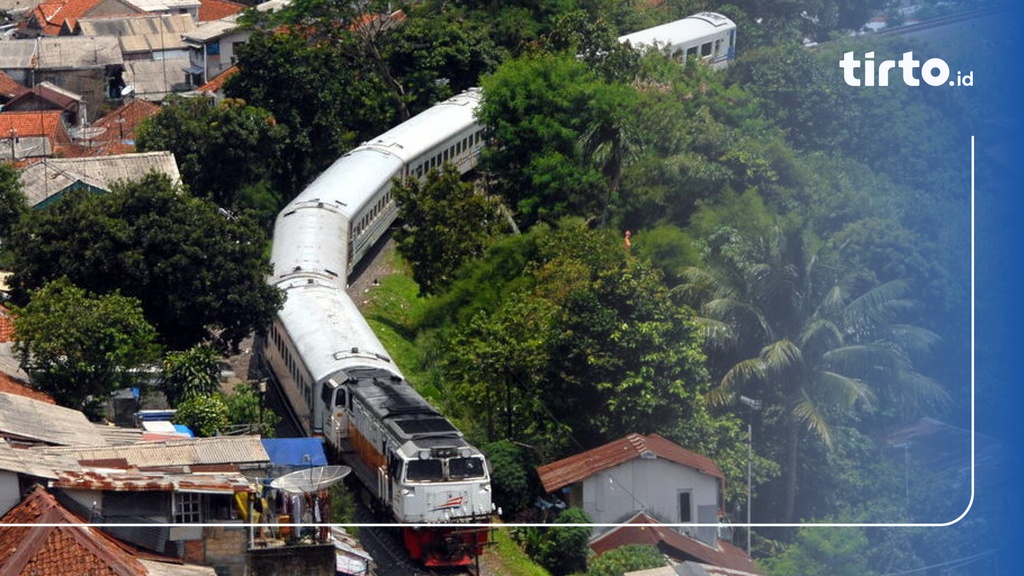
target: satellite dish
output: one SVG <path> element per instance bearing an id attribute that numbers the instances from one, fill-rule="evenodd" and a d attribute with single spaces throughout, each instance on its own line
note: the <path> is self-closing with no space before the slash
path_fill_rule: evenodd
<path id="1" fill-rule="evenodd" d="M 134 93 L 135 89 L 132 85 L 128 85 L 123 88 L 122 89 L 120 93 L 122 97 L 125 97 L 129 96 Z"/>
<path id="2" fill-rule="evenodd" d="M 293 494 L 301 494 L 315 492 L 328 487 L 338 482 L 351 472 L 351 468 L 347 466 L 331 465 L 308 468 L 285 474 L 271 481 L 270 486 Z"/>

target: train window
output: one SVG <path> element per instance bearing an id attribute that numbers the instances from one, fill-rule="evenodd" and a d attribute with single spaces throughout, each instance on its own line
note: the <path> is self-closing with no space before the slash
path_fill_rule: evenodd
<path id="1" fill-rule="evenodd" d="M 686 54 L 687 60 L 691 57 L 696 57 L 697 55 L 697 47 L 691 47 L 687 49 Z"/>
<path id="2" fill-rule="evenodd" d="M 453 458 L 449 460 L 449 475 L 450 479 L 457 479 L 480 478 L 485 477 L 483 458 L 471 457 L 467 458 Z"/>
<path id="3" fill-rule="evenodd" d="M 716 39 L 714 45 L 714 52 L 716 55 L 720 52 L 722 40 L 720 39 Z"/>
<path id="4" fill-rule="evenodd" d="M 712 46 L 711 41 L 702 45 L 701 46 L 701 57 L 708 56 L 712 53 Z"/>
<path id="5" fill-rule="evenodd" d="M 406 481 L 428 481 L 443 480 L 443 474 L 442 461 L 435 459 L 428 459 L 426 460 L 412 460 L 408 462 L 406 473 Z"/>

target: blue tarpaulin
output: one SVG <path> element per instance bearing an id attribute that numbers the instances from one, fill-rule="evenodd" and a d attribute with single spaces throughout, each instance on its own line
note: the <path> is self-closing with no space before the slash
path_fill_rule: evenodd
<path id="1" fill-rule="evenodd" d="M 299 467 L 324 466 L 328 464 L 323 448 L 322 440 L 317 438 L 274 438 L 261 440 L 273 466 L 286 466 Z"/>

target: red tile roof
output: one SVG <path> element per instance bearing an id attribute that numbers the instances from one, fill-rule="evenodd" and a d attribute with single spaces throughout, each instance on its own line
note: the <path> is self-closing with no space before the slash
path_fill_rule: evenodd
<path id="1" fill-rule="evenodd" d="M 203 92 L 214 93 L 221 90 L 226 80 L 238 72 L 239 70 L 237 66 L 231 66 L 210 80 L 205 84 L 197 88 L 197 92 Z"/>
<path id="2" fill-rule="evenodd" d="M 2 71 L 0 71 L 0 103 L 11 100 L 24 92 L 28 91 L 28 88 L 15 81 L 9 76 Z"/>
<path id="3" fill-rule="evenodd" d="M 47 2 L 41 2 L 32 12 L 29 18 L 33 23 L 35 28 L 39 29 L 43 34 L 55 36 L 60 34 L 63 26 L 67 20 L 69 30 L 73 31 L 78 19 L 86 15 L 104 0 L 54 0 Z M 126 5 L 126 12 L 130 10 Z"/>
<path id="4" fill-rule="evenodd" d="M 136 137 L 135 130 L 141 121 L 156 114 L 160 111 L 160 106 L 142 99 L 133 99 L 92 123 L 93 128 L 105 128 L 104 132 L 93 139 L 94 150 L 92 155 L 101 156 L 131 153 L 136 151 L 134 144 L 129 144 L 124 141 L 133 142 Z"/>
<path id="5" fill-rule="evenodd" d="M 24 112 L 0 112 L 0 135 L 7 138 L 13 128 L 19 136 L 46 136 L 55 137 L 63 127 L 61 111 L 28 111 Z"/>
<path id="6" fill-rule="evenodd" d="M 625 437 L 582 453 L 536 468 L 546 492 L 551 493 L 563 487 L 583 480 L 598 472 L 611 468 L 640 457 L 653 455 L 697 470 L 702 473 L 724 480 L 724 475 L 715 462 L 709 458 L 686 449 L 656 434 L 645 436 L 633 433 Z"/>
<path id="7" fill-rule="evenodd" d="M 747 574 L 758 574 L 756 567 L 747 554 L 741 549 L 727 542 L 719 540 L 716 546 L 711 546 L 674 530 L 643 513 L 639 513 L 625 523 L 639 525 L 635 527 L 616 527 L 590 541 L 590 547 L 598 554 L 630 544 L 648 544 L 656 546 L 669 556 L 680 561 L 694 561 Z"/>
<path id="8" fill-rule="evenodd" d="M 0 573 L 6 575 L 55 574 L 78 574 L 122 576 L 142 576 L 148 573 L 147 568 L 138 560 L 118 546 L 112 539 L 93 528 L 81 525 L 82 521 L 60 505 L 43 487 L 36 486 L 28 496 L 1 519 L 0 524 L 47 524 L 33 527 L 1 527 L 0 532 Z"/>
<path id="9" fill-rule="evenodd" d="M 245 5 L 225 0 L 200 0 L 200 6 L 198 14 L 198 21 L 202 22 L 205 21 L 218 20 L 239 13 L 246 9 Z"/>

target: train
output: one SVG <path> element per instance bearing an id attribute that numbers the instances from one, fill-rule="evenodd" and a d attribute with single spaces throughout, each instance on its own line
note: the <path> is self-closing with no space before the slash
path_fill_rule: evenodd
<path id="1" fill-rule="evenodd" d="M 701 12 L 682 19 L 618 37 L 620 43 L 628 43 L 634 48 L 658 50 L 675 59 L 685 61 L 698 58 L 715 69 L 724 69 L 735 59 L 736 25 L 732 20 L 721 14 L 713 12 Z"/>
<path id="2" fill-rule="evenodd" d="M 457 566 L 470 564 L 487 542 L 487 530 L 459 528 L 487 524 L 493 512 L 489 471 L 484 454 L 465 440 L 461 432 L 414 390 L 371 329 L 346 291 L 351 273 L 395 221 L 399 211 L 390 189 L 394 180 L 424 179 L 429 171 L 449 163 L 464 174 L 474 169 L 484 144 L 484 132 L 474 116 L 483 95 L 473 87 L 426 110 L 339 158 L 284 208 L 275 219 L 269 282 L 286 293 L 285 301 L 255 352 L 298 427 L 308 436 L 322 437 L 329 451 L 351 467 L 374 504 L 387 511 L 402 530 L 402 540 L 411 558 L 428 566 Z M 693 17 L 723 32 L 720 20 L 704 13 Z M 734 33 L 727 44 L 730 59 Z M 693 36 L 692 25 L 680 29 Z"/>

